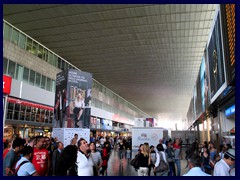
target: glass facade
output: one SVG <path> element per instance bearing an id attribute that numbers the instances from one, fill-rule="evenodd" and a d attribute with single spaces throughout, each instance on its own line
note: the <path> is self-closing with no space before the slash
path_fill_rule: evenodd
<path id="1" fill-rule="evenodd" d="M 39 87 L 48 91 L 55 92 L 55 80 L 49 78 L 39 73 L 29 69 L 21 65 L 6 58 L 3 58 L 3 74 L 10 76 L 14 79 L 30 84 L 34 86 Z"/>

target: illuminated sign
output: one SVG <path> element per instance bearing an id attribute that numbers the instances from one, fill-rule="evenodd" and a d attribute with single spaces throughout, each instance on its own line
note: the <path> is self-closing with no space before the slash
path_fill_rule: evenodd
<path id="1" fill-rule="evenodd" d="M 235 113 L 235 105 L 232 106 L 225 110 L 225 115 L 228 116 L 229 116 Z"/>
<path id="2" fill-rule="evenodd" d="M 227 4 L 226 7 L 226 19 L 227 23 L 228 39 L 229 48 L 230 58 L 230 65 L 233 66 L 235 65 L 235 4 Z"/>
<path id="3" fill-rule="evenodd" d="M 3 93 L 6 94 L 10 94 L 11 90 L 12 77 L 7 76 L 3 75 Z"/>

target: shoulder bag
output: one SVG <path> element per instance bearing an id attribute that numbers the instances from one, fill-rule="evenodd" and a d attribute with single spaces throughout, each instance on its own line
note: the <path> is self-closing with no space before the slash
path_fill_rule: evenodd
<path id="1" fill-rule="evenodd" d="M 168 170 L 168 165 L 164 160 L 161 152 L 159 153 L 160 159 L 159 165 L 156 167 L 155 171 L 156 173 L 160 172 L 164 172 Z"/>

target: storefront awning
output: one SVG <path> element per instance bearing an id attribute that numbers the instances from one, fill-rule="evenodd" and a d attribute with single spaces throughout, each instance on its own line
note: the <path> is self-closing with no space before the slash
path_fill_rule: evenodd
<path id="1" fill-rule="evenodd" d="M 21 100 L 16 98 L 8 97 L 7 101 L 11 103 L 21 104 L 27 106 L 38 108 L 52 111 L 55 109 L 52 107 L 47 106 L 43 105 L 30 102 Z"/>

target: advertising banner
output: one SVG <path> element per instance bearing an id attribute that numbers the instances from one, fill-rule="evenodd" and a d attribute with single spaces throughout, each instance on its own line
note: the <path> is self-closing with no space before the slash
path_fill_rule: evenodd
<path id="1" fill-rule="evenodd" d="M 225 62 L 223 48 L 222 34 L 221 31 L 221 24 L 219 12 L 218 12 L 216 16 L 215 23 L 213 27 L 212 33 L 207 47 L 207 54 L 209 65 L 210 86 L 211 92 L 211 102 L 212 104 L 227 86 L 226 81 Z"/>
<path id="2" fill-rule="evenodd" d="M 4 75 L 3 76 L 3 93 L 6 94 L 10 94 L 11 92 L 12 77 Z"/>
<path id="3" fill-rule="evenodd" d="M 90 140 L 90 129 L 76 128 L 53 128 L 52 135 L 53 138 L 57 137 L 59 141 L 63 142 L 64 146 L 65 147 L 70 144 L 71 140 L 74 136 L 74 134 L 78 134 L 78 141 L 80 138 L 84 138 L 89 144 Z"/>
<path id="4" fill-rule="evenodd" d="M 87 72 L 80 71 L 71 69 L 68 70 L 60 72 L 57 76 L 56 80 L 56 84 L 55 107 L 54 105 L 55 113 L 55 119 L 53 127 L 56 128 L 60 127 L 61 128 L 90 128 L 91 102 L 92 80 L 92 74 Z"/>
<path id="5" fill-rule="evenodd" d="M 163 129 L 161 128 L 132 128 L 132 150 L 138 150 L 140 145 L 140 144 L 144 144 L 145 142 L 149 143 L 149 146 L 154 145 L 156 147 L 159 142 L 159 139 L 163 138 Z"/>

